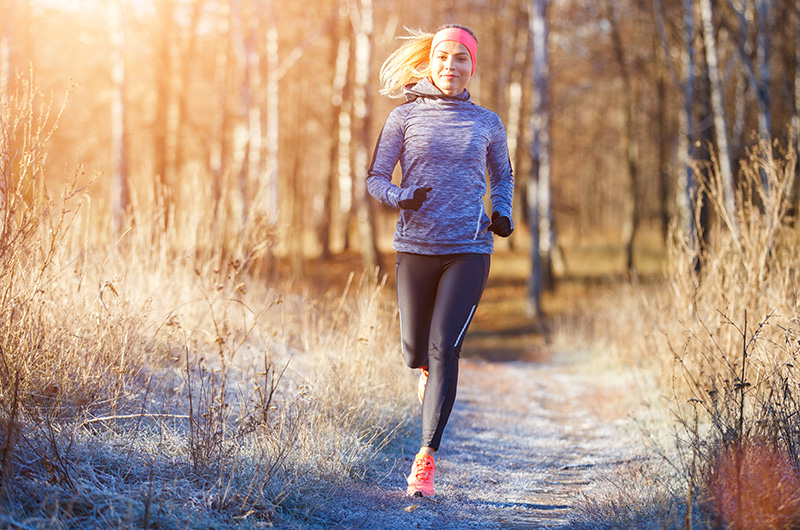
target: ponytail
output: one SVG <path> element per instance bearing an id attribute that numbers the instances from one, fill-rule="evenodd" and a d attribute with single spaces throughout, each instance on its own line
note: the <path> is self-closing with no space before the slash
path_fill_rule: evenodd
<path id="1" fill-rule="evenodd" d="M 430 53 L 431 45 L 434 35 L 420 30 L 413 30 L 407 29 L 410 35 L 399 37 L 406 41 L 385 60 L 380 71 L 380 79 L 382 87 L 379 93 L 393 97 L 401 97 L 403 88 L 408 84 L 420 80 L 430 75 Z"/>

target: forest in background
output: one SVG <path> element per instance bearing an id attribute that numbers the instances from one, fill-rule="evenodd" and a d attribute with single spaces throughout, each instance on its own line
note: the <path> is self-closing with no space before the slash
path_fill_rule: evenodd
<path id="1" fill-rule="evenodd" d="M 408 28 L 433 30 L 443 23 L 457 22 L 473 27 L 479 38 L 479 67 L 469 89 L 475 102 L 496 111 L 506 124 L 517 185 L 515 216 L 520 227 L 539 214 L 533 230 L 521 230 L 508 244 L 530 248 L 529 235 L 536 235 L 546 273 L 559 246 L 597 240 L 621 245 L 620 271 L 635 270 L 633 247 L 640 242 L 666 239 L 669 222 L 692 222 L 688 201 L 702 186 L 687 168 L 696 161 L 720 160 L 727 180 L 736 181 L 737 163 L 762 135 L 787 143 L 797 138 L 800 93 L 798 1 L 792 0 L 629 0 L 485 0 L 396 3 L 383 0 L 317 0 L 312 4 L 273 0 L 48 1 L 44 0 L 2 0 L 0 35 L 0 94 L 13 94 L 31 68 L 43 107 L 70 98 L 47 150 L 48 181 L 73 174 L 79 164 L 99 215 L 123 231 L 144 215 L 160 215 L 165 230 L 193 231 L 187 224 L 199 207 L 213 223 L 209 245 L 225 249 L 251 221 L 274 237 L 264 255 L 294 256 L 299 271 L 303 256 L 327 256 L 349 250 L 361 252 L 370 267 L 389 246 L 395 215 L 367 199 L 363 181 L 375 141 L 387 113 L 400 101 L 378 95 L 378 68 Z"/>

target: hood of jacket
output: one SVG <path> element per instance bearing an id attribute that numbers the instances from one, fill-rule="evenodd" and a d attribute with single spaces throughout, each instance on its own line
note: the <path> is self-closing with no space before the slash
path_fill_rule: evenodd
<path id="1" fill-rule="evenodd" d="M 467 90 L 456 96 L 448 96 L 436 87 L 430 78 L 425 78 L 414 84 L 409 84 L 404 87 L 404 93 L 407 101 L 411 102 L 421 97 L 426 98 L 440 98 L 450 100 L 470 102 L 470 94 Z"/>

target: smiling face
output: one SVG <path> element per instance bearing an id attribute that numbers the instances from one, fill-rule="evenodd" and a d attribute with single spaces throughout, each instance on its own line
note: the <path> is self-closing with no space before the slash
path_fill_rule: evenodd
<path id="1" fill-rule="evenodd" d="M 449 96 L 455 96 L 463 93 L 472 75 L 472 61 L 469 51 L 465 45 L 455 41 L 443 41 L 436 46 L 431 58 L 431 69 L 433 82 L 443 93 Z"/>

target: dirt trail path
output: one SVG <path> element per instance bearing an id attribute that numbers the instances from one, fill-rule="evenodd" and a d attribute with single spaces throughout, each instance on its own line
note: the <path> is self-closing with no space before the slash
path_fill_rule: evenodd
<path id="1" fill-rule="evenodd" d="M 625 413 L 613 410 L 618 404 L 606 383 L 599 383 L 579 365 L 581 354 L 552 354 L 543 343 L 542 326 L 524 317 L 525 277 L 515 255 L 502 254 L 493 258 L 493 273 L 464 344 L 465 357 L 461 359 L 458 396 L 437 457 L 436 496 L 432 499 L 416 500 L 405 495 L 405 475 L 410 469 L 412 454 L 399 455 L 387 464 L 385 479 L 376 484 L 366 481 L 353 485 L 353 489 L 326 506 L 329 528 L 359 530 L 414 529 L 449 530 L 494 529 L 498 530 L 576 528 L 570 525 L 570 516 L 583 491 L 605 472 L 627 459 L 630 443 L 623 435 Z M 417 449 L 412 441 L 404 445 L 406 451 Z"/>
<path id="2" fill-rule="evenodd" d="M 462 359 L 459 396 L 446 433 L 446 442 L 437 458 L 436 495 L 433 499 L 416 500 L 404 495 L 404 475 L 411 464 L 403 457 L 379 486 L 363 485 L 333 518 L 338 529 L 433 529 L 442 530 L 501 529 L 505 530 L 569 528 L 569 514 L 584 487 L 592 483 L 599 472 L 624 460 L 625 444 L 615 426 L 599 419 L 592 411 L 586 394 L 589 390 L 588 376 L 582 375 L 573 367 L 551 363 L 509 362 L 492 362 Z"/>

